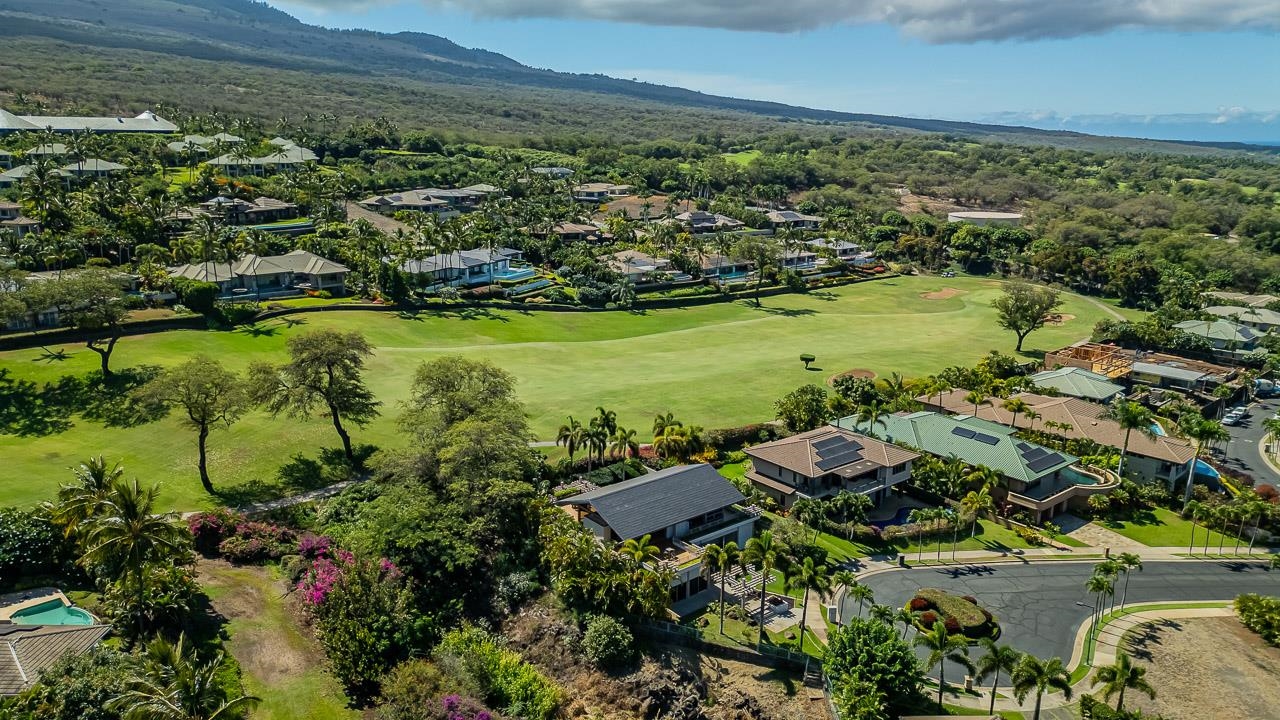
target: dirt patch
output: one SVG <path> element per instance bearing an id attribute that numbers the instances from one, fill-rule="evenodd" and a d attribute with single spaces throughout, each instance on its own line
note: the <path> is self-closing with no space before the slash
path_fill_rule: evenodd
<path id="1" fill-rule="evenodd" d="M 128 312 L 128 319 L 132 321 L 148 320 L 175 317 L 176 313 L 172 310 L 167 308 L 145 308 Z"/>
<path id="2" fill-rule="evenodd" d="M 843 377 L 861 378 L 868 379 L 875 379 L 876 373 L 868 369 L 860 368 L 854 368 L 831 376 L 828 380 L 828 385 L 834 385 L 837 380 Z"/>
<path id="3" fill-rule="evenodd" d="M 1076 319 L 1077 315 L 1062 313 L 1064 314 L 1051 314 L 1046 320 L 1046 324 L 1051 325 L 1059 326 Z"/>
<path id="4" fill-rule="evenodd" d="M 948 287 L 941 290 L 925 293 L 921 293 L 920 297 L 927 300 L 944 300 L 964 294 L 964 291 L 957 289 Z"/>
<path id="5" fill-rule="evenodd" d="M 1137 632 L 1131 643 L 1132 658 L 1148 668 L 1147 679 L 1158 693 L 1154 702 L 1141 693 L 1127 692 L 1124 707 L 1155 713 L 1170 720 L 1200 720 L 1204 718 L 1252 718 L 1275 717 L 1276 708 L 1280 706 L 1280 649 L 1270 647 L 1232 617 L 1175 620 L 1148 626 Z"/>
<path id="6" fill-rule="evenodd" d="M 800 681 L 770 668 L 708 656 L 686 648 L 662 646 L 650 648 L 637 667 L 628 672 L 606 674 L 596 669 L 572 650 L 579 630 L 546 605 L 532 605 L 506 624 L 503 631 L 515 649 L 564 688 L 567 700 L 563 710 L 566 717 L 590 717 L 614 720 L 641 718 L 663 718 L 667 720 L 829 720 L 826 706 L 819 691 L 814 700 Z"/>
<path id="7" fill-rule="evenodd" d="M 238 567 L 221 560 L 202 560 L 198 566 L 198 579 L 208 590 L 214 610 L 227 619 L 234 629 L 227 647 L 245 671 L 269 687 L 277 686 L 325 662 L 322 650 L 310 639 L 303 636 L 297 626 L 282 628 L 282 623 L 293 619 L 295 609 L 285 581 L 272 578 L 264 567 Z"/>

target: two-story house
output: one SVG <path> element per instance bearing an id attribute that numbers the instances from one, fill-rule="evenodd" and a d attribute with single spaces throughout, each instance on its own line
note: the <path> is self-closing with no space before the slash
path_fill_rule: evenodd
<path id="1" fill-rule="evenodd" d="M 662 553 L 657 561 L 675 572 L 670 592 L 674 603 L 708 589 L 701 562 L 702 548 L 710 544 L 723 544 L 731 541 L 743 548 L 753 534 L 757 513 L 741 505 L 746 499 L 732 484 L 708 464 L 671 467 L 561 500 L 557 503 L 606 545 L 649 536 Z"/>
<path id="2" fill-rule="evenodd" d="M 12 231 L 19 238 L 39 230 L 39 222 L 33 219 L 21 215 L 21 208 L 19 204 L 0 199 L 0 228 Z"/>
<path id="3" fill-rule="evenodd" d="M 416 286 L 428 290 L 444 286 L 469 287 L 492 284 L 501 280 L 518 280 L 533 276 L 528 268 L 512 269 L 511 262 L 522 258 L 520 251 L 508 248 L 478 248 L 445 254 L 439 254 L 418 260 L 408 260 L 402 266 L 402 270 L 411 276 Z"/>
<path id="4" fill-rule="evenodd" d="M 825 217 L 809 215 L 789 210 L 773 210 L 766 213 L 767 218 L 774 230 L 794 229 L 805 230 L 815 230 L 819 229 Z"/>
<path id="5" fill-rule="evenodd" d="M 921 454 L 842 428 L 827 426 L 786 438 L 746 448 L 752 466 L 745 476 L 757 489 L 787 509 L 799 498 L 817 498 L 846 491 L 869 496 L 877 505 L 885 498 L 891 488 L 910 479 L 913 461 Z"/>
<path id="6" fill-rule="evenodd" d="M 1174 326 L 1177 330 L 1204 338 L 1212 346 L 1214 355 L 1229 359 L 1253 353 L 1265 349 L 1260 347 L 1261 335 L 1249 327 L 1223 318 L 1211 321 L 1192 320 L 1176 323 Z"/>
<path id="7" fill-rule="evenodd" d="M 598 203 L 605 202 L 612 198 L 629 196 L 633 186 L 599 182 L 580 184 L 574 188 L 574 196 L 577 201 Z"/>

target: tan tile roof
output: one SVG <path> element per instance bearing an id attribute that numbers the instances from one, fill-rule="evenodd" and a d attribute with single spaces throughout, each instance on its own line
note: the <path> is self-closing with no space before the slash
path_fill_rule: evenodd
<path id="1" fill-rule="evenodd" d="M 921 457 L 918 453 L 854 432 L 829 426 L 819 428 L 779 440 L 750 447 L 745 449 L 747 455 L 801 474 L 807 477 L 818 477 L 854 465 L 862 465 L 868 470 L 871 466 L 892 467 Z M 820 457 L 813 444 L 839 437 L 855 442 L 861 446 L 861 452 L 844 465 L 823 470 L 817 467 Z"/>
<path id="2" fill-rule="evenodd" d="M 1043 428 L 1046 421 L 1068 424 L 1071 430 L 1055 428 L 1048 431 L 1065 437 L 1088 439 L 1103 445 L 1118 448 L 1123 447 L 1125 431 L 1115 422 L 1102 417 L 1107 410 L 1106 406 L 1067 396 L 1053 397 L 1029 393 L 1021 393 L 1011 396 L 1023 399 L 1040 417 L 1035 422 L 1035 427 Z M 1128 452 L 1134 454 L 1179 464 L 1186 463 L 1194 457 L 1194 450 L 1189 443 L 1179 438 L 1164 436 L 1150 437 L 1136 432 L 1130 434 Z M 977 417 L 1008 426 L 1012 425 L 1013 414 L 1002 407 L 1003 398 L 990 398 L 988 404 L 980 405 Z M 967 391 L 959 389 L 943 393 L 941 397 L 942 408 L 948 412 L 959 415 L 973 415 L 973 404 L 964 400 Z M 936 406 L 939 399 L 938 395 L 916 398 L 929 406 Z M 1017 426 L 1025 428 L 1032 424 L 1020 415 Z"/>

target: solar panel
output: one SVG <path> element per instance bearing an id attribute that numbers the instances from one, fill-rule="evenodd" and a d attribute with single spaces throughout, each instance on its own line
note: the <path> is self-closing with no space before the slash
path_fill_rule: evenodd
<path id="1" fill-rule="evenodd" d="M 854 448 L 838 454 L 822 458 L 815 464 L 817 468 L 824 471 L 839 467 L 861 459 L 861 448 Z"/>
<path id="2" fill-rule="evenodd" d="M 1051 453 L 1028 464 L 1027 468 L 1033 472 L 1038 473 L 1062 462 L 1065 459 L 1060 455 L 1056 453 Z"/>
<path id="3" fill-rule="evenodd" d="M 952 434 L 967 439 L 973 439 L 977 433 L 969 428 L 957 427 L 952 429 Z"/>
<path id="4" fill-rule="evenodd" d="M 974 439 L 985 444 L 993 446 L 998 444 L 999 440 L 997 437 L 980 433 L 975 433 Z"/>
<path id="5" fill-rule="evenodd" d="M 1034 447 L 1024 442 L 1019 441 L 1015 443 L 1015 446 L 1020 452 L 1025 453 Z"/>
<path id="6" fill-rule="evenodd" d="M 1050 453 L 1048 449 L 1041 447 L 1029 447 L 1026 451 L 1022 453 L 1022 457 L 1025 462 L 1031 462 L 1044 456 Z"/>
<path id="7" fill-rule="evenodd" d="M 847 439 L 839 435 L 834 435 L 834 436 L 812 443 L 812 447 L 819 452 L 829 449 L 848 442 Z"/>

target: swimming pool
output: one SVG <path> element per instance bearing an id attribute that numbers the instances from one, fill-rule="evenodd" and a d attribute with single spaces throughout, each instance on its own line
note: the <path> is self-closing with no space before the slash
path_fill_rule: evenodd
<path id="1" fill-rule="evenodd" d="M 1216 481 L 1220 477 L 1220 473 L 1210 465 L 1203 460 L 1197 459 L 1195 462 L 1195 475 L 1206 477 Z M 1159 423 L 1152 423 L 1152 429 L 1155 434 L 1161 436 L 1168 435 Z"/>
<path id="2" fill-rule="evenodd" d="M 1099 479 L 1093 475 L 1083 472 L 1072 466 L 1068 466 L 1060 471 L 1060 475 L 1065 479 L 1077 485 L 1095 485 L 1099 483 Z"/>
<path id="3" fill-rule="evenodd" d="M 46 625 L 90 625 L 94 623 L 94 618 L 84 610 L 63 604 L 62 600 L 54 599 L 16 612 L 10 617 L 15 624 Z"/>
<path id="4" fill-rule="evenodd" d="M 867 524 L 874 527 L 883 528 L 887 527 L 907 524 L 909 516 L 915 508 L 903 507 L 897 511 L 893 517 L 885 520 L 870 520 Z"/>

